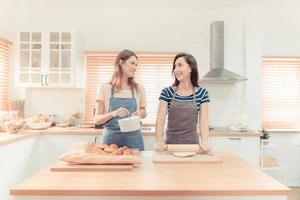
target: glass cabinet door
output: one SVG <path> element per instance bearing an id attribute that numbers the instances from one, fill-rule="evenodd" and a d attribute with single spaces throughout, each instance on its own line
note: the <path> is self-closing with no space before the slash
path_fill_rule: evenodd
<path id="1" fill-rule="evenodd" d="M 72 72 L 71 65 L 71 33 L 69 32 L 50 32 L 50 52 L 49 75 L 49 83 L 67 83 L 65 84 L 71 83 L 71 70 Z"/>
<path id="2" fill-rule="evenodd" d="M 41 79 L 42 57 L 42 36 L 41 32 L 21 32 L 20 35 L 20 56 L 19 61 L 20 59 L 19 72 L 19 82 L 22 83 L 35 83 L 39 84 L 41 83 Z"/>
<path id="3" fill-rule="evenodd" d="M 49 71 L 54 72 L 58 72 L 59 70 L 59 48 L 60 50 L 59 45 L 60 45 L 59 42 L 60 41 L 59 36 L 59 32 L 51 32 L 50 35 L 50 50 L 49 67 Z"/>
<path id="4" fill-rule="evenodd" d="M 61 35 L 61 64 L 62 72 L 70 72 L 71 70 L 71 33 L 69 32 L 62 32 Z"/>

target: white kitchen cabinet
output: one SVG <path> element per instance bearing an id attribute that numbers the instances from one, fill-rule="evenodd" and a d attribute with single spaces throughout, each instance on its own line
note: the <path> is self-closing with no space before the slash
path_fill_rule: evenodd
<path id="1" fill-rule="evenodd" d="M 83 45 L 81 45 L 80 37 L 74 32 L 59 32 L 61 31 L 54 32 L 49 31 L 45 32 L 20 32 L 19 39 L 19 63 L 17 79 L 17 85 L 25 87 L 77 87 L 76 80 L 76 71 L 83 68 L 84 56 L 83 49 Z"/>
<path id="2" fill-rule="evenodd" d="M 39 139 L 35 137 L 4 146 L 0 146 L 0 200 L 6 200 L 11 199 L 9 193 L 9 189 L 21 181 L 39 171 L 39 163 L 38 159 L 39 153 Z"/>
<path id="3" fill-rule="evenodd" d="M 212 136 L 214 137 L 210 137 L 210 142 L 214 151 L 230 151 L 234 153 L 240 157 L 244 160 L 256 167 L 259 168 L 260 154 L 260 139 L 259 137 L 255 137 L 225 136 Z"/>

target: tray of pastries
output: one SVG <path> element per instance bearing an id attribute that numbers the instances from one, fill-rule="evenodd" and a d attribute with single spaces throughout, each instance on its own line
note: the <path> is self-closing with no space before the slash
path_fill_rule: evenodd
<path id="1" fill-rule="evenodd" d="M 67 153 L 60 155 L 58 159 L 61 161 L 64 161 L 68 163 L 79 164 L 121 164 L 119 165 L 125 164 L 132 165 L 141 164 L 141 159 L 138 155 L 138 153 L 135 153 L 133 149 L 128 148 L 127 146 L 119 147 L 115 144 L 97 144 L 93 142 L 90 142 L 85 145 L 84 150 Z"/>

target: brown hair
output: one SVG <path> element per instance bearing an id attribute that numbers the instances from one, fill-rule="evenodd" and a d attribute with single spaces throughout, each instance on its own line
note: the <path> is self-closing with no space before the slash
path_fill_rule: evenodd
<path id="1" fill-rule="evenodd" d="M 126 49 L 122 51 L 121 51 L 118 55 L 115 60 L 114 69 L 114 70 L 110 83 L 115 89 L 117 91 L 121 89 L 121 80 L 122 72 L 120 63 L 121 59 L 124 63 L 127 60 L 132 56 L 134 56 L 138 59 L 135 53 L 132 51 Z M 128 81 L 128 85 L 133 86 L 138 92 L 138 87 L 136 82 L 135 82 L 133 78 L 129 78 Z"/>
<path id="2" fill-rule="evenodd" d="M 191 69 L 191 76 L 190 78 L 193 86 L 195 87 L 199 87 L 198 78 L 198 68 L 196 59 L 190 54 L 184 53 L 178 53 L 175 57 L 173 61 L 173 64 L 172 75 L 174 75 L 175 63 L 178 58 L 183 57 Z M 179 82 L 175 76 L 175 80 L 172 86 L 178 86 L 179 84 Z"/>

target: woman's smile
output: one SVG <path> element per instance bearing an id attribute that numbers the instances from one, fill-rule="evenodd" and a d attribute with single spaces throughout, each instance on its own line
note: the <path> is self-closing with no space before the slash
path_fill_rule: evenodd
<path id="1" fill-rule="evenodd" d="M 182 79 L 183 77 L 183 73 L 179 72 L 176 72 L 175 75 L 177 79 Z"/>

